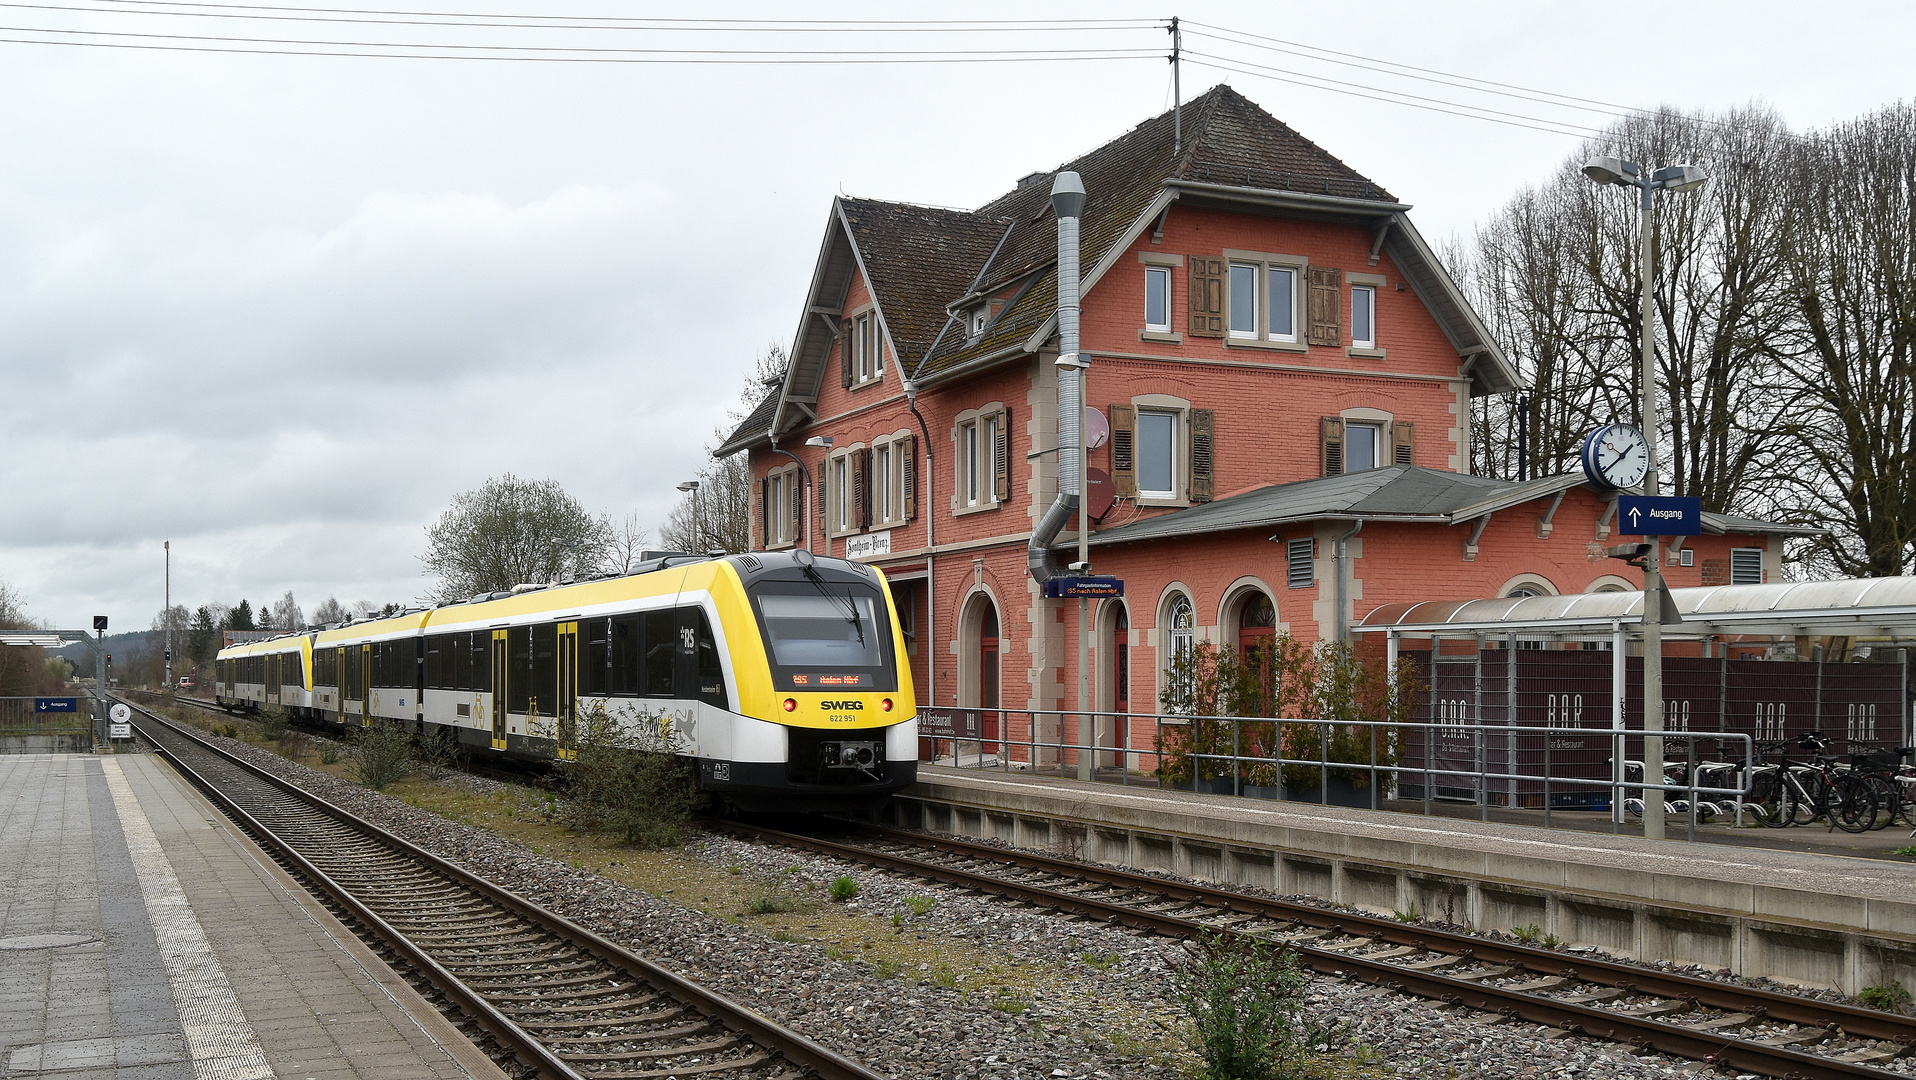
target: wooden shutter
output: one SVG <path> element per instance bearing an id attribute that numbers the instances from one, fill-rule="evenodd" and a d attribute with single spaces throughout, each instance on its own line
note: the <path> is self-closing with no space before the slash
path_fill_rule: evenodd
<path id="1" fill-rule="evenodd" d="M 841 365 L 841 387 L 849 389 L 854 381 L 853 358 L 853 322 L 848 319 L 843 322 L 840 329 L 839 340 Z"/>
<path id="2" fill-rule="evenodd" d="M 831 459 L 828 455 L 820 461 L 814 484 L 816 499 L 816 518 L 820 525 L 821 535 L 829 535 L 832 525 L 829 516 L 828 491 L 828 474 L 831 467 Z"/>
<path id="3" fill-rule="evenodd" d="M 997 429 L 992 450 L 994 462 L 992 482 L 994 501 L 1001 503 L 1009 502 L 1011 495 L 1010 435 L 1011 411 L 1007 409 L 997 416 Z"/>
<path id="4" fill-rule="evenodd" d="M 1327 477 L 1344 474 L 1344 422 L 1341 418 L 1323 417 L 1320 423 L 1322 474 Z"/>
<path id="5" fill-rule="evenodd" d="M 1308 296 L 1307 313 L 1309 324 L 1308 344 L 1337 347 L 1343 343 L 1341 320 L 1342 298 L 1342 270 L 1313 266 L 1308 269 Z"/>
<path id="6" fill-rule="evenodd" d="M 794 541 L 800 537 L 804 505 L 804 495 L 801 474 L 796 470 L 787 473 L 787 482 L 790 487 L 790 497 L 788 501 L 791 515 L 790 527 L 785 534 Z"/>
<path id="7" fill-rule="evenodd" d="M 1136 433 L 1135 410 L 1132 406 L 1113 404 L 1109 408 L 1111 459 L 1111 474 L 1116 498 L 1137 497 L 1137 488 L 1135 465 L 1135 441 Z"/>
<path id="8" fill-rule="evenodd" d="M 917 502 L 915 436 L 909 436 L 896 444 L 894 454 L 899 456 L 899 465 L 902 470 L 902 519 L 907 521 L 915 519 Z"/>
<path id="9" fill-rule="evenodd" d="M 1392 463 L 1398 465 L 1414 465 L 1414 423 L 1398 421 L 1392 424 L 1393 440 L 1393 450 Z"/>
<path id="10" fill-rule="evenodd" d="M 1190 501 L 1197 503 L 1212 501 L 1214 495 L 1214 410 L 1192 409 L 1190 415 L 1190 441 L 1188 489 Z"/>
<path id="11" fill-rule="evenodd" d="M 758 482 L 756 519 L 759 543 L 761 549 L 769 548 L 770 544 L 768 525 L 768 497 L 769 477 L 763 477 Z"/>
<path id="12" fill-rule="evenodd" d="M 1189 311 L 1189 331 L 1192 336 L 1219 338 L 1225 336 L 1224 319 L 1224 279 L 1226 268 L 1223 258 L 1189 257 L 1189 286 L 1187 299 Z"/>
<path id="13" fill-rule="evenodd" d="M 862 529 L 870 527 L 870 493 L 869 489 L 870 473 L 870 449 L 854 451 L 851 456 L 853 475 L 852 480 L 853 512 L 853 523 L 856 528 Z"/>

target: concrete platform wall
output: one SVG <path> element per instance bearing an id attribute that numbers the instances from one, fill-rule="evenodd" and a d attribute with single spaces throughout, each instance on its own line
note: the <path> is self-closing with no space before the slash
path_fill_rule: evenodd
<path id="1" fill-rule="evenodd" d="M 931 780 L 892 801 L 895 824 L 962 837 L 990 840 L 1134 870 L 1167 872 L 1224 886 L 1249 885 L 1281 895 L 1306 895 L 1380 914 L 1407 913 L 1487 931 L 1534 926 L 1569 946 L 1589 945 L 1617 955 L 1690 964 L 1853 994 L 1862 988 L 1897 983 L 1916 991 L 1916 897 L 1909 902 L 1832 895 L 1810 889 L 1742 884 L 1520 855 L 1503 855 L 1377 840 L 1325 829 L 1258 827 L 1197 808 L 1173 819 L 1089 800 L 1082 791 L 1034 785 L 983 790 Z"/>

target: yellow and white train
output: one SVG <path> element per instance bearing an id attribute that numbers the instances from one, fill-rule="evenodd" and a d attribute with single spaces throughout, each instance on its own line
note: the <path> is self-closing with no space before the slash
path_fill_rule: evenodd
<path id="1" fill-rule="evenodd" d="M 660 726 L 680 753 L 696 758 L 702 788 L 741 811 L 868 809 L 916 779 L 917 709 L 902 635 L 883 576 L 875 568 L 801 551 L 714 556 L 671 555 L 642 564 L 630 575 L 545 587 L 526 587 L 425 610 L 232 646 L 218 654 L 216 700 L 231 707 L 281 706 L 308 722 L 364 726 L 380 719 L 399 721 L 416 731 L 450 730 L 471 750 L 535 759 L 576 754 L 577 718 L 603 706 L 608 715 Z"/>

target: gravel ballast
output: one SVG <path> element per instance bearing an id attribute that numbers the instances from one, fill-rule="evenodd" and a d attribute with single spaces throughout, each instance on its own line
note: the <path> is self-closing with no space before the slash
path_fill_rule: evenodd
<path id="1" fill-rule="evenodd" d="M 841 874 L 855 877 L 860 889 L 843 913 L 869 915 L 905 941 L 884 943 L 890 956 L 899 944 L 976 957 L 993 975 L 955 980 L 929 958 L 918 965 L 876 962 L 804 940 L 804 929 L 774 937 L 751 917 L 723 918 L 547 857 L 490 830 L 458 822 L 299 764 L 240 740 L 212 737 L 212 741 L 348 810 L 666 966 L 712 987 L 879 1072 L 903 1078 L 1098 1078 L 1183 1076 L 1196 1065 L 1172 1037 L 1181 1015 L 1169 1001 L 1169 969 L 1183 946 L 1101 923 L 1071 919 L 925 882 L 900 879 L 819 856 L 692 830 L 681 855 L 713 873 L 785 883 L 818 894 Z M 1538 1028 L 1330 977 L 1312 977 L 1306 1009 L 1312 1022 L 1339 1027 L 1338 1044 L 1353 1051 L 1346 1077 L 1625 1078 L 1677 1076 L 1696 1064 L 1586 1039 L 1554 1037 Z M 466 775 L 445 780 L 484 793 L 504 786 Z M 933 901 L 920 916 L 906 902 Z"/>

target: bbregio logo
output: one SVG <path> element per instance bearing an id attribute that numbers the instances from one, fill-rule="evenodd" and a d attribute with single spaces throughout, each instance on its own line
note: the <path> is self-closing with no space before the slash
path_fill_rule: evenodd
<path id="1" fill-rule="evenodd" d="M 820 709 L 827 711 L 839 710 L 846 711 L 863 711 L 863 702 L 854 700 L 842 701 L 825 700 L 820 703 Z"/>

